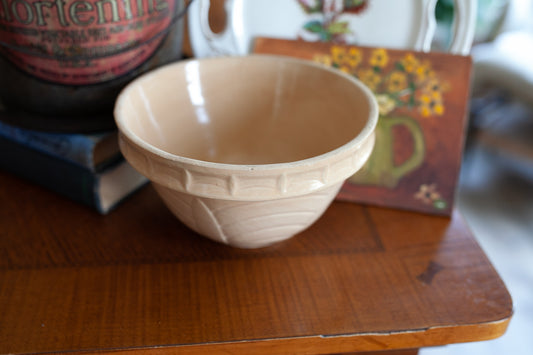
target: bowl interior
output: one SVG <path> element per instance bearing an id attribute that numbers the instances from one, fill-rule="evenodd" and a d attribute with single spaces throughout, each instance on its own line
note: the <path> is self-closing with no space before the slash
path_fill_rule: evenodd
<path id="1" fill-rule="evenodd" d="M 185 61 L 159 69 L 135 81 L 122 93 L 115 113 L 119 126 L 128 130 L 146 143 L 169 153 L 184 157 L 217 163 L 236 164 L 264 164 L 283 163 L 306 159 L 329 152 L 347 143 L 358 135 L 368 122 L 371 109 L 369 94 L 351 80 L 330 70 L 300 61 L 267 56 L 250 56 L 246 57 L 208 59 Z"/>

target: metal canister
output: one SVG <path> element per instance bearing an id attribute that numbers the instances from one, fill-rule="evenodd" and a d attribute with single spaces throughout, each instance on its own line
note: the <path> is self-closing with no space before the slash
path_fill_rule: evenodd
<path id="1" fill-rule="evenodd" d="M 7 109 L 0 117 L 20 126 L 50 131 L 94 131 L 113 127 L 112 109 L 118 92 L 132 79 L 149 70 L 182 58 L 183 18 L 187 5 L 184 0 L 0 0 L 0 100 Z"/>

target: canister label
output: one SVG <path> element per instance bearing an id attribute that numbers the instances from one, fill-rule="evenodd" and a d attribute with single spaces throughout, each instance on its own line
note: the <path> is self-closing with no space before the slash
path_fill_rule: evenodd
<path id="1" fill-rule="evenodd" d="M 20 69 L 36 77 L 52 82 L 70 85 L 82 85 L 100 83 L 113 79 L 136 68 L 149 58 L 163 41 L 165 29 L 171 24 L 176 8 L 176 0 L 0 0 L 0 54 L 9 60 Z"/>

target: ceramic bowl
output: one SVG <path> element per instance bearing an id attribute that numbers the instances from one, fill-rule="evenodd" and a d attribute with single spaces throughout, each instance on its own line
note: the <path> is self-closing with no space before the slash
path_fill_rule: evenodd
<path id="1" fill-rule="evenodd" d="M 117 100 L 114 114 L 120 133 L 119 140 L 122 153 L 132 166 L 151 180 L 156 190 L 169 209 L 185 224 L 198 233 L 219 242 L 242 248 L 257 248 L 287 239 L 304 230 L 317 220 L 331 203 L 344 181 L 362 167 L 372 151 L 378 112 L 374 96 L 363 84 L 337 70 L 307 61 L 278 56 L 250 55 L 242 57 L 228 57 L 181 61 L 155 70 L 136 79 L 122 91 Z"/>

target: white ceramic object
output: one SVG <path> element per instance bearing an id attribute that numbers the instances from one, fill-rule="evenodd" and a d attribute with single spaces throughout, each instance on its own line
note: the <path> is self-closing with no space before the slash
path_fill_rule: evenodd
<path id="1" fill-rule="evenodd" d="M 225 6 L 227 17 L 227 25 L 225 30 L 218 34 L 212 32 L 208 19 L 210 0 L 196 0 L 191 6 L 188 19 L 190 42 L 196 58 L 224 55 L 244 55 L 250 53 L 254 38 L 260 36 L 289 39 L 318 40 L 332 40 L 315 32 L 307 30 L 305 26 L 314 23 L 334 23 L 339 25 L 346 24 L 348 31 L 335 40 L 357 45 L 429 51 L 436 28 L 435 11 L 436 0 L 367 0 L 364 8 L 350 10 L 343 0 L 226 0 Z M 454 30 L 448 51 L 455 54 L 468 54 L 473 40 L 476 18 L 476 0 L 454 0 L 455 4 Z M 308 11 L 314 7 L 322 7 L 323 11 Z M 328 28 L 340 28 L 336 25 Z"/>
<path id="2" fill-rule="evenodd" d="M 135 80 L 127 86 L 119 96 L 115 108 L 115 117 L 120 133 L 120 148 L 130 164 L 152 181 L 157 191 L 172 212 L 193 230 L 216 241 L 243 248 L 262 247 L 288 238 L 305 229 L 320 217 L 332 201 L 344 181 L 362 167 L 372 151 L 378 112 L 377 104 L 371 92 L 357 80 L 338 71 L 311 62 L 284 57 L 252 55 L 241 57 L 228 57 L 183 61 L 158 69 Z"/>

